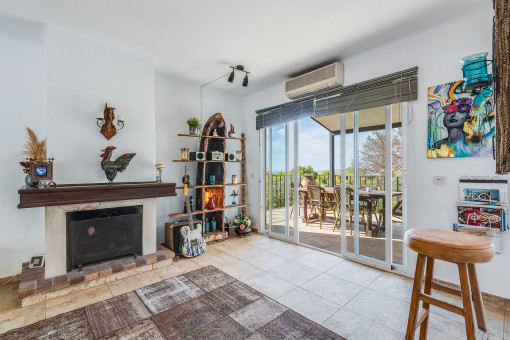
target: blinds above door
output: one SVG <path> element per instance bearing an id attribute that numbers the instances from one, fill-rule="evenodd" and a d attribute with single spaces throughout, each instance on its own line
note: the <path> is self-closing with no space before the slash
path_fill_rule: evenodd
<path id="1" fill-rule="evenodd" d="M 368 109 L 402 102 L 413 101 L 417 99 L 418 85 L 417 66 L 409 69 L 397 72 L 355 84 L 347 86 L 319 92 L 311 96 L 280 105 L 256 111 L 258 115 L 256 119 L 256 127 L 259 129 L 284 123 L 294 120 L 312 116 L 318 118 L 347 112 L 364 110 Z"/>

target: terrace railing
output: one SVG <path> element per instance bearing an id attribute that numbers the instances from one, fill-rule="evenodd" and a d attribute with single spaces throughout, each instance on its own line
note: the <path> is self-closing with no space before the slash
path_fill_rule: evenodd
<path id="1" fill-rule="evenodd" d="M 272 174 L 273 192 L 272 204 L 273 208 L 281 208 L 285 206 L 285 192 L 286 188 L 285 183 L 285 175 L 278 175 Z M 381 175 L 368 175 L 359 177 L 359 186 L 372 185 L 376 185 L 382 190 L 386 190 L 385 181 L 385 177 Z M 330 184 L 330 175 L 315 175 L 314 179 L 318 185 L 330 186 L 339 185 L 341 182 L 341 175 L 335 175 L 333 185 Z M 392 183 L 392 190 L 398 192 L 402 191 L 402 176 L 393 176 Z M 266 210 L 269 205 L 269 179 L 267 174 L 266 176 Z M 346 176 L 346 180 L 347 184 L 353 185 L 354 180 L 353 176 Z M 293 198 L 289 191 L 289 203 L 292 207 Z M 301 182 L 303 175 L 299 175 L 299 182 Z"/>

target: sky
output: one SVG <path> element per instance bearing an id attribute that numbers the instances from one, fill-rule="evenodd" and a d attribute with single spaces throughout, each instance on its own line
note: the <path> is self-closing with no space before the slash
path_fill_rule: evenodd
<path id="1" fill-rule="evenodd" d="M 298 121 L 298 142 L 299 148 L 298 161 L 298 165 L 303 166 L 311 165 L 315 171 L 329 170 L 329 131 L 310 118 L 306 118 Z M 279 125 L 272 128 L 272 162 L 273 174 L 285 170 L 285 129 L 284 125 Z M 354 157 L 353 152 L 354 145 L 352 133 L 346 136 L 346 166 L 352 165 Z M 340 169 L 340 136 L 335 136 L 335 169 Z M 291 144 L 289 151 L 289 165 L 292 166 L 294 159 L 295 149 L 292 143 L 294 139 L 293 133 L 293 129 L 289 127 L 289 140 Z M 360 145 L 362 145 L 368 133 L 360 133 Z"/>

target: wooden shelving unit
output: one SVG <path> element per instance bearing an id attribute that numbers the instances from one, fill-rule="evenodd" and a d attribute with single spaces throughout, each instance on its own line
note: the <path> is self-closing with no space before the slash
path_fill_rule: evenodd
<path id="1" fill-rule="evenodd" d="M 224 211 L 231 209 L 242 209 L 242 214 L 246 215 L 246 179 L 245 138 L 244 132 L 240 137 L 228 137 L 225 122 L 222 115 L 219 112 L 210 117 L 205 124 L 201 135 L 179 134 L 177 135 L 183 137 L 199 138 L 199 151 L 207 153 L 209 151 L 217 151 L 225 153 L 227 140 L 237 140 L 241 141 L 241 150 L 243 157 L 241 161 L 222 161 L 200 160 L 174 160 L 174 162 L 188 162 L 197 164 L 197 172 L 196 185 L 189 187 L 195 190 L 195 205 L 196 209 L 192 214 L 194 218 L 201 221 L 204 228 L 206 217 L 210 222 L 214 216 L 217 226 L 217 231 L 206 234 L 203 229 L 203 235 L 206 242 L 211 242 L 228 238 L 228 230 L 225 230 L 224 219 Z M 234 184 L 230 183 L 209 185 L 208 183 L 210 175 L 215 175 L 216 179 L 219 183 L 226 183 L 226 163 L 241 163 L 241 179 L 240 183 Z M 241 189 L 238 204 L 234 206 L 226 204 L 225 187 L 239 186 Z M 216 194 L 215 209 L 207 209 L 207 205 L 212 196 Z M 187 217 L 188 213 L 175 213 L 168 215 L 172 218 L 180 218 Z M 219 136 L 212 136 L 215 129 Z M 178 189 L 183 189 L 183 185 L 175 188 Z"/>

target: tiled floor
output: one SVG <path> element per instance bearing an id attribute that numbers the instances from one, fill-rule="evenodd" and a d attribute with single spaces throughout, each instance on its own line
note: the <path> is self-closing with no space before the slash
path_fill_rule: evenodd
<path id="1" fill-rule="evenodd" d="M 205 255 L 191 259 L 176 259 L 173 265 L 112 282 L 36 304 L 21 309 L 9 291 L 15 291 L 15 284 L 0 288 L 0 333 L 72 310 L 185 273 L 203 266 L 212 265 L 293 310 L 348 339 L 402 339 L 405 331 L 412 283 L 410 279 L 384 272 L 349 261 L 342 258 L 255 234 L 241 239 L 236 238 L 209 246 Z M 465 339 L 463 320 L 460 316 L 433 307 L 429 325 L 429 339 Z M 510 314 L 498 309 L 486 306 L 490 339 L 510 339 Z M 460 301 L 453 297 L 441 293 L 435 295 L 460 305 Z M 191 278 L 196 285 L 201 286 L 200 278 Z M 263 322 L 246 317 L 247 322 Z M 156 301 L 153 308 L 159 308 Z"/>

